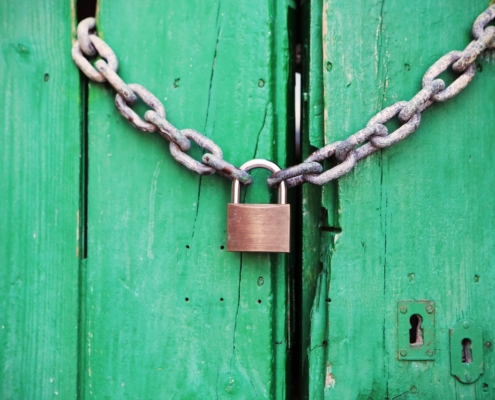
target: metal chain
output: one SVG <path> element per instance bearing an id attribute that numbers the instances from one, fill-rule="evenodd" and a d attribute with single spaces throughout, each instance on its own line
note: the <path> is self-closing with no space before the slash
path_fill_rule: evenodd
<path id="1" fill-rule="evenodd" d="M 118 65 L 118 60 L 112 49 L 102 39 L 95 35 L 95 19 L 91 17 L 80 22 L 77 28 L 77 39 L 72 46 L 72 58 L 81 71 L 90 79 L 97 82 L 107 82 L 116 90 L 115 106 L 122 116 L 138 129 L 145 132 L 159 131 L 160 135 L 170 142 L 170 152 L 174 159 L 199 175 L 208 175 L 217 172 L 221 175 L 231 180 L 237 179 L 241 184 L 248 185 L 252 183 L 252 177 L 247 173 L 224 160 L 222 150 L 210 139 L 195 130 L 189 129 L 179 130 L 167 120 L 165 108 L 159 99 L 144 87 L 138 84 L 126 84 L 117 73 Z M 139 98 L 152 109 L 144 113 L 144 120 L 133 111 L 130 106 L 136 102 Z M 202 158 L 202 162 L 195 160 L 186 153 L 191 147 L 191 141 L 206 151 Z M 93 66 L 86 57 L 97 57 L 101 57 Z"/>
<path id="2" fill-rule="evenodd" d="M 451 51 L 434 63 L 426 72 L 422 80 L 422 89 L 409 101 L 400 101 L 385 108 L 370 119 L 365 128 L 352 135 L 343 141 L 338 141 L 325 146 L 311 154 L 303 163 L 285 169 L 271 175 L 268 179 L 268 185 L 275 188 L 280 182 L 285 181 L 288 188 L 307 182 L 319 185 L 325 184 L 346 174 L 353 169 L 358 161 L 383 148 L 388 147 L 403 140 L 417 129 L 421 121 L 421 113 L 433 103 L 445 101 L 455 96 L 463 90 L 473 78 L 476 72 L 475 61 L 483 51 L 495 48 L 495 26 L 485 26 L 495 18 L 495 6 L 494 4 L 477 17 L 473 25 L 472 32 L 475 39 L 462 51 Z M 450 66 L 455 71 L 461 74 L 449 87 L 445 88 L 445 81 L 436 78 Z M 398 129 L 390 134 L 384 124 L 396 116 L 402 124 Z M 335 156 L 338 164 L 324 172 L 321 162 Z"/>
<path id="3" fill-rule="evenodd" d="M 452 51 L 443 56 L 428 69 L 422 78 L 422 88 L 410 101 L 399 101 L 385 108 L 370 119 L 365 128 L 350 136 L 345 140 L 332 143 L 312 153 L 304 162 L 272 174 L 268 179 L 268 185 L 273 188 L 285 181 L 288 188 L 307 182 L 319 185 L 325 184 L 346 174 L 353 169 L 357 162 L 379 150 L 390 146 L 403 140 L 417 129 L 421 121 L 421 113 L 435 102 L 443 102 L 455 96 L 463 90 L 473 78 L 476 72 L 475 61 L 482 52 L 488 49 L 495 49 L 495 26 L 485 26 L 495 18 L 495 6 L 494 4 L 477 17 L 473 25 L 472 32 L 475 39 L 462 51 Z M 81 71 L 90 79 L 97 82 L 108 82 L 117 92 L 115 103 L 118 110 L 131 124 L 141 131 L 150 132 L 158 131 L 170 144 L 170 152 L 177 161 L 200 175 L 208 175 L 216 172 L 231 180 L 237 179 L 244 185 L 252 184 L 252 178 L 247 172 L 238 168 L 224 160 L 220 147 L 207 137 L 192 129 L 179 130 L 166 119 L 166 111 L 159 99 L 140 84 L 127 84 L 117 75 L 118 61 L 114 52 L 102 39 L 95 35 L 95 18 L 87 18 L 79 23 L 77 30 L 77 39 L 72 46 L 72 58 Z M 461 75 L 446 89 L 443 79 L 435 79 L 450 66 Z M 204 154 L 201 162 L 193 159 L 186 153 L 191 147 L 190 139 L 209 153 Z M 136 102 L 138 97 L 153 110 L 146 111 L 143 121 L 129 106 Z M 396 117 L 403 124 L 391 134 L 384 124 Z M 321 162 L 334 156 L 339 163 L 325 172 Z M 86 57 L 101 56 L 93 67 Z"/>

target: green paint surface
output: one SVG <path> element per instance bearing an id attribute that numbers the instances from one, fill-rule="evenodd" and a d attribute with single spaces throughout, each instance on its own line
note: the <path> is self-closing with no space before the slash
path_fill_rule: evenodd
<path id="1" fill-rule="evenodd" d="M 0 95 L 2 170 L 0 254 L 2 258 L 0 304 L 0 395 L 1 399 L 94 398 L 284 398 L 286 394 L 286 365 L 288 346 L 286 255 L 226 253 L 226 206 L 230 199 L 231 183 L 218 175 L 200 177 L 179 164 L 169 155 L 168 143 L 156 134 L 143 134 L 132 127 L 115 111 L 113 90 L 109 86 L 91 83 L 80 88 L 80 75 L 70 56 L 73 23 L 71 5 L 47 0 L 38 5 L 7 2 L 0 7 L 1 48 L 0 71 L 4 84 Z M 98 34 L 115 50 L 120 62 L 119 74 L 128 82 L 138 82 L 150 90 L 165 104 L 168 119 L 179 128 L 194 128 L 221 145 L 225 158 L 237 166 L 253 158 L 267 158 L 283 166 L 291 162 L 286 139 L 291 76 L 289 68 L 289 2 L 141 2 L 133 4 L 107 0 L 98 2 Z M 247 202 L 273 202 L 277 197 L 263 185 L 269 171 L 254 171 L 255 183 L 243 196 Z M 199 160 L 203 151 L 193 144 L 190 155 Z M 142 116 L 147 108 L 137 103 L 135 110 Z"/>
<path id="2" fill-rule="evenodd" d="M 46 0 L 41 3 L 8 1 L 0 7 L 0 74 L 4 80 L 0 100 L 2 165 L 0 265 L 0 397 L 7 399 L 77 398 L 278 398 L 331 399 L 494 398 L 494 364 L 495 246 L 493 104 L 495 67 L 492 54 L 480 60 L 476 79 L 456 98 L 425 111 L 420 128 L 410 138 L 361 162 L 351 174 L 321 189 L 306 184 L 302 190 L 302 280 L 300 304 L 291 306 L 294 256 L 226 253 L 226 212 L 231 183 L 216 175 L 201 178 L 173 160 L 162 137 L 134 130 L 114 109 L 114 91 L 108 85 L 82 83 L 70 56 L 73 22 L 71 4 Z M 169 120 L 179 128 L 194 128 L 218 143 L 229 161 L 237 166 L 252 158 L 268 158 L 283 166 L 292 164 L 291 124 L 291 25 L 295 19 L 292 2 L 152 2 L 126 3 L 116 0 L 98 1 L 98 30 L 116 52 L 123 80 L 142 84 L 164 102 Z M 305 153 L 360 130 L 376 112 L 398 100 L 409 99 L 419 90 L 422 75 L 442 54 L 468 45 L 472 21 L 488 4 L 479 1 L 453 6 L 451 2 L 412 1 L 399 6 L 380 1 L 351 4 L 341 0 L 303 2 L 305 77 L 303 148 Z M 427 300 L 435 303 L 435 351 L 433 361 L 398 361 L 398 301 Z M 483 374 L 472 385 L 459 382 L 452 376 L 449 330 L 464 318 L 475 322 L 482 330 Z M 255 183 L 246 193 L 246 202 L 267 202 L 277 197 L 263 186 L 268 172 L 254 171 Z M 300 324 L 297 350 L 289 344 L 295 323 Z M 292 351 L 301 351 L 301 367 L 290 364 Z M 203 152 L 194 144 L 189 154 L 199 160 Z M 142 116 L 147 107 L 137 103 L 135 110 Z M 301 373 L 286 380 L 291 368 Z"/>
<path id="3" fill-rule="evenodd" d="M 338 181 L 338 192 L 330 185 L 323 188 L 322 206 L 329 217 L 325 224 L 343 229 L 326 246 L 330 247 L 330 257 L 323 258 L 323 271 L 329 276 L 327 314 L 321 314 L 321 296 L 317 296 L 313 307 L 311 324 L 314 334 L 320 334 L 319 320 L 328 320 L 325 379 L 319 374 L 310 374 L 310 387 L 315 389 L 311 398 L 345 399 L 422 398 L 493 398 L 495 378 L 493 352 L 487 345 L 483 349 L 485 372 L 476 383 L 468 385 L 459 382 L 450 374 L 449 329 L 463 318 L 470 318 L 482 327 L 484 341 L 493 342 L 495 327 L 493 318 L 495 281 L 495 210 L 493 206 L 495 149 L 493 104 L 495 67 L 491 55 L 480 59 L 477 75 L 469 87 L 451 101 L 434 105 L 424 113 L 420 127 L 411 137 L 362 161 L 351 173 Z M 462 50 L 471 40 L 470 30 L 474 20 L 489 4 L 483 2 L 412 1 L 401 4 L 379 1 L 352 3 L 341 1 L 324 1 L 322 35 L 324 43 L 322 68 L 324 77 L 325 143 L 340 140 L 361 129 L 376 112 L 398 100 L 409 100 L 420 88 L 422 75 L 442 55 L 452 50 Z M 410 299 L 435 301 L 435 361 L 399 361 L 397 355 L 397 301 Z M 310 369 L 321 370 L 321 357 L 310 357 Z M 449 83 L 454 79 L 448 73 L 442 75 Z"/>
<path id="4" fill-rule="evenodd" d="M 46 0 L 42 3 L 28 1 L 2 2 L 0 6 L 0 74 L 3 88 L 0 92 L 0 179 L 1 183 L 0 198 L 0 316 L 0 399 L 28 399 L 75 398 L 77 393 L 78 295 L 78 239 L 80 140 L 80 106 L 79 75 L 75 72 L 70 55 L 72 27 L 70 2 Z"/>
<path id="5" fill-rule="evenodd" d="M 85 283 L 83 386 L 85 397 L 106 398 L 168 398 L 172 399 L 215 398 L 283 398 L 285 394 L 285 363 L 287 347 L 286 304 L 286 271 L 284 255 L 226 253 L 226 217 L 232 183 L 219 175 L 200 177 L 175 161 L 169 153 L 168 144 L 157 134 L 140 133 L 119 115 L 113 104 L 114 92 L 109 87 L 91 83 L 89 88 L 88 241 Z M 146 1 L 123 6 L 119 0 L 99 1 L 98 32 L 115 51 L 120 61 L 119 73 L 126 82 L 138 82 L 156 95 L 166 107 L 168 119 L 177 127 L 197 129 L 221 146 L 225 159 L 237 166 L 253 158 L 267 158 L 282 165 L 286 163 L 286 116 L 289 70 L 287 19 L 289 8 L 286 2 L 160 2 Z M 255 184 L 247 190 L 246 202 L 269 202 L 269 191 L 264 183 L 269 171 L 254 171 Z M 193 143 L 190 155 L 199 160 L 203 152 Z M 143 116 L 145 108 L 138 104 L 135 108 Z"/>

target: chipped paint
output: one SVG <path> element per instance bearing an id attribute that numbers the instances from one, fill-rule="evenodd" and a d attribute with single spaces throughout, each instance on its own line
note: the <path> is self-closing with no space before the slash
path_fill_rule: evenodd
<path id="1" fill-rule="evenodd" d="M 336 383 L 336 381 L 335 377 L 332 373 L 332 367 L 330 363 L 328 363 L 326 372 L 325 385 L 325 389 L 330 388 L 334 388 Z"/>

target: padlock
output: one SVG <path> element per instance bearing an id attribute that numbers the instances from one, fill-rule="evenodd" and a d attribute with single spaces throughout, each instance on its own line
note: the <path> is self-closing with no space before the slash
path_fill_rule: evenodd
<path id="1" fill-rule="evenodd" d="M 275 252 L 286 253 L 290 252 L 290 206 L 287 202 L 287 192 L 285 182 L 280 182 L 278 196 L 278 204 L 240 204 L 240 184 L 238 180 L 234 180 L 232 186 L 232 203 L 228 203 L 227 248 L 228 252 Z M 279 167 L 272 162 L 261 159 L 254 159 L 243 164 L 240 168 L 247 171 L 256 168 L 264 168 L 274 172 L 280 171 Z"/>

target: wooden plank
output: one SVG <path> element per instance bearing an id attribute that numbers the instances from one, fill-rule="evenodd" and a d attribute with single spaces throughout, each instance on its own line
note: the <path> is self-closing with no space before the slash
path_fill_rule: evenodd
<path id="1" fill-rule="evenodd" d="M 321 188 L 305 184 L 302 188 L 302 249 L 301 310 L 300 349 L 302 364 L 300 376 L 299 394 L 300 398 L 318 399 L 321 385 L 321 373 L 325 368 L 326 353 L 323 343 L 327 334 L 327 306 L 326 299 L 327 295 L 328 271 L 323 269 L 320 252 L 321 246 L 321 227 L 328 225 L 326 220 L 321 216 Z M 302 4 L 303 37 L 302 56 L 303 60 L 302 83 L 302 152 L 306 155 L 311 153 L 317 147 L 321 147 L 324 141 L 322 62 L 321 36 L 322 32 L 322 1 L 309 1 Z"/>
<path id="2" fill-rule="evenodd" d="M 226 253 L 226 213 L 231 183 L 218 176 L 199 177 L 172 159 L 166 142 L 155 134 L 143 134 L 131 127 L 114 109 L 112 89 L 91 83 L 89 105 L 89 184 L 86 325 L 86 354 L 84 362 L 84 396 L 167 398 L 223 398 L 234 395 L 283 398 L 285 394 L 286 324 L 286 288 L 285 255 Z M 285 110 L 287 102 L 288 61 L 287 2 L 156 2 L 123 3 L 117 0 L 99 1 L 98 29 L 120 59 L 119 72 L 125 81 L 141 83 L 163 100 L 169 120 L 180 128 L 194 128 L 220 144 L 227 160 L 238 166 L 251 158 L 268 158 L 284 166 L 287 128 Z M 269 173 L 255 170 L 255 185 L 247 191 L 247 202 L 268 202 L 268 192 L 263 182 Z M 202 153 L 194 145 L 189 154 L 199 160 Z M 136 109 L 143 114 L 144 106 Z"/>
<path id="3" fill-rule="evenodd" d="M 326 379 L 319 392 L 324 398 L 439 398 L 493 398 L 493 350 L 484 347 L 485 373 L 475 384 L 463 385 L 450 375 L 449 330 L 460 318 L 470 318 L 482 325 L 485 341 L 492 341 L 495 331 L 493 319 L 495 275 L 494 247 L 495 210 L 492 205 L 495 176 L 492 172 L 495 154 L 492 136 L 495 116 L 492 111 L 494 65 L 491 57 L 481 62 L 475 80 L 457 97 L 443 104 L 435 104 L 423 114 L 422 125 L 410 138 L 363 161 L 347 176 L 339 180 L 337 197 L 330 190 L 324 189 L 322 205 L 330 215 L 338 215 L 337 225 L 343 230 L 330 245 L 332 252 L 324 267 L 330 274 L 330 297 Z M 347 3 L 343 1 L 324 1 L 323 17 L 325 104 L 325 140 L 329 142 L 342 139 L 362 128 L 376 112 L 398 100 L 408 100 L 419 90 L 422 75 L 440 56 L 454 49 L 461 50 L 471 41 L 470 29 L 475 18 L 488 4 L 482 1 L 455 4 L 445 1 L 411 1 L 400 6 L 382 1 Z M 434 361 L 397 361 L 397 300 L 426 299 L 436 301 L 436 355 Z M 310 382 L 321 382 L 320 376 L 310 376 Z M 445 73 L 448 83 L 453 80 Z"/>
<path id="4" fill-rule="evenodd" d="M 78 277 L 78 234 L 80 141 L 80 102 L 79 77 L 70 57 L 71 39 L 71 3 L 48 0 L 40 2 L 22 1 L 4 1 L 0 6 L 0 75 L 2 79 L 2 89 L 0 93 L 0 148 L 2 152 L 0 174 L 2 185 L 0 192 L 0 225 L 0 283 L 0 398 L 5 399 L 44 399 L 58 397 L 66 399 L 75 398 L 77 393 Z"/>

